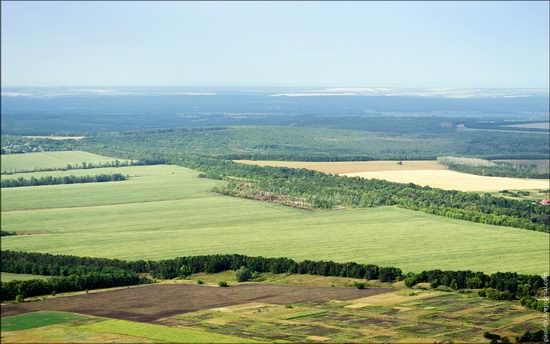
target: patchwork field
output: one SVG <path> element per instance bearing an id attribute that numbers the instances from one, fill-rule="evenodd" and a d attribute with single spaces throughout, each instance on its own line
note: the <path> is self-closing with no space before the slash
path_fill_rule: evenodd
<path id="1" fill-rule="evenodd" d="M 506 227 L 499 227 L 457 220 L 391 207 L 349 210 L 305 211 L 269 203 L 221 196 L 210 191 L 219 181 L 197 178 L 198 172 L 176 166 L 159 165 L 36 173 L 32 175 L 88 174 L 101 173 L 112 170 L 131 176 L 128 180 L 116 183 L 96 183 L 13 188 L 2 190 L 2 229 L 29 235 L 21 235 L 2 237 L 2 248 L 6 249 L 130 259 L 159 259 L 185 255 L 220 253 L 240 253 L 249 255 L 284 256 L 296 259 L 329 259 L 342 262 L 349 261 L 396 266 L 407 272 L 433 268 L 482 270 L 486 272 L 511 271 L 530 273 L 544 273 L 548 268 L 549 250 L 547 244 L 548 234 Z"/>
<path id="2" fill-rule="evenodd" d="M 84 295 L 58 298 L 16 305 L 2 305 L 2 342 L 96 342 L 100 341 L 121 342 L 305 342 L 319 341 L 340 342 L 484 342 L 483 333 L 488 331 L 513 338 L 527 330 L 535 331 L 543 328 L 543 314 L 510 303 L 483 299 L 473 293 L 460 294 L 433 290 L 411 290 L 398 287 L 367 289 L 271 285 L 262 283 L 249 283 L 227 288 L 220 288 L 187 284 L 155 285 Z M 227 336 L 228 332 L 239 336 Z"/>
<path id="3" fill-rule="evenodd" d="M 2 173 L 17 170 L 28 170 L 38 168 L 62 168 L 67 166 L 67 164 L 81 164 L 82 162 L 91 163 L 106 163 L 115 160 L 115 159 L 81 151 L 57 151 L 53 152 L 47 152 L 1 155 L 1 169 Z"/>
<path id="4" fill-rule="evenodd" d="M 222 343 L 251 342 L 244 338 L 208 332 L 198 329 L 171 327 L 120 320 L 88 316 L 73 313 L 45 311 L 40 311 L 2 318 L 2 329 L 1 334 L 3 343 L 50 343 L 54 342 L 77 343 L 97 343 L 101 342 L 134 343 L 183 342 L 206 343 Z"/>
<path id="5" fill-rule="evenodd" d="M 480 176 L 448 170 L 447 167 L 435 161 L 403 161 L 399 165 L 397 161 L 337 162 L 306 162 L 284 161 L 262 161 L 239 160 L 235 162 L 265 166 L 273 166 L 295 168 L 302 168 L 320 171 L 320 172 L 372 179 L 379 179 L 402 183 L 411 183 L 449 190 L 470 191 L 490 191 L 536 189 L 548 189 L 550 181 L 541 179 L 528 179 Z"/>

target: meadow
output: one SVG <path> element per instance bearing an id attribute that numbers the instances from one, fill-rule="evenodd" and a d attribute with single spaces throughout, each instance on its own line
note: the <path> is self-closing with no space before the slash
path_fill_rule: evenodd
<path id="1" fill-rule="evenodd" d="M 2 190 L 2 229 L 25 234 L 1 238 L 3 249 L 130 259 L 160 259 L 186 255 L 221 253 L 240 253 L 250 255 L 285 256 L 299 260 L 308 259 L 328 259 L 341 262 L 350 261 L 400 267 L 405 271 L 419 271 L 425 269 L 468 269 L 488 272 L 511 271 L 540 274 L 546 271 L 549 254 L 546 233 L 473 223 L 392 207 L 346 210 L 306 211 L 270 203 L 222 196 L 211 192 L 212 188 L 222 182 L 197 177 L 198 172 L 178 166 L 156 165 L 33 173 L 33 175 L 50 174 L 102 173 L 111 170 L 130 176 L 129 180 L 113 183 L 97 183 L 25 187 Z"/>
<path id="2" fill-rule="evenodd" d="M 69 164 L 73 165 L 76 164 L 80 165 L 84 162 L 97 164 L 98 163 L 105 163 L 113 161 L 114 159 L 87 152 L 79 151 L 56 151 L 52 152 L 43 152 L 19 154 L 2 154 L 1 159 L 2 173 L 17 170 L 29 170 L 37 168 L 49 169 L 50 168 L 64 168 Z"/>

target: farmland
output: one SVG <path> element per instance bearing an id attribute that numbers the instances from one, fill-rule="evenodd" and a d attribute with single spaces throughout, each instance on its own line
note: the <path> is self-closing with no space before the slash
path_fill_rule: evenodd
<path id="1" fill-rule="evenodd" d="M 337 261 L 352 261 L 397 266 L 407 271 L 417 271 L 430 268 L 479 270 L 488 272 L 503 271 L 515 271 L 527 273 L 542 273 L 547 270 L 549 251 L 546 244 L 547 234 L 505 227 L 498 227 L 468 222 L 392 207 L 345 210 L 305 211 L 269 203 L 221 196 L 212 192 L 212 188 L 224 182 L 197 178 L 198 172 L 178 166 L 157 165 L 69 171 L 72 174 L 104 173 L 113 170 L 130 176 L 129 180 L 106 185 L 99 183 L 14 188 L 2 190 L 2 229 L 25 234 L 1 238 L 3 249 L 134 259 L 159 259 L 185 255 L 234 252 L 252 255 L 283 256 L 298 259 L 331 259 Z M 45 174 L 62 175 L 66 171 L 32 173 L 36 176 Z M 395 255 L 395 247 L 407 248 Z"/>
<path id="2" fill-rule="evenodd" d="M 54 340 L 77 342 L 85 341 L 148 342 L 179 342 L 183 341 L 204 342 L 289 341 L 293 342 L 314 341 L 346 342 L 415 341 L 427 342 L 442 341 L 483 341 L 483 333 L 488 331 L 513 338 L 526 330 L 535 331 L 542 328 L 542 315 L 514 304 L 483 299 L 472 293 L 457 294 L 435 290 L 406 290 L 396 284 L 363 290 L 341 287 L 288 286 L 258 282 L 233 285 L 228 288 L 192 285 L 198 276 L 192 276 L 182 284 L 164 284 L 38 301 L 29 304 L 4 306 L 3 310 L 8 316 L 2 319 L 2 339 L 6 342 L 26 341 L 39 342 Z M 218 275 L 211 275 L 212 279 L 225 277 Z M 169 306 L 167 312 L 161 305 Z"/>
<path id="3" fill-rule="evenodd" d="M 357 176 L 370 179 L 379 179 L 402 183 L 411 183 L 450 190 L 471 191 L 488 191 L 534 189 L 548 189 L 549 180 L 539 179 L 540 180 L 499 177 L 489 177 L 451 171 L 436 161 L 403 161 L 399 164 L 395 161 L 317 162 L 273 161 L 262 161 L 238 160 L 239 163 L 250 164 L 261 166 L 272 166 L 310 169 L 326 173 L 339 174 L 349 176 Z"/>
<path id="4" fill-rule="evenodd" d="M 507 190 L 538 189 L 547 189 L 549 181 L 542 179 L 538 180 L 500 177 L 491 177 L 481 176 L 447 170 L 415 170 L 406 172 L 400 171 L 360 172 L 343 174 L 349 176 L 358 176 L 363 178 L 376 179 L 382 179 L 394 182 L 403 183 L 412 183 L 425 186 L 429 186 L 449 190 L 472 191 L 492 191 Z"/>
<path id="5" fill-rule="evenodd" d="M 11 171 L 24 170 L 31 170 L 37 168 L 49 169 L 50 168 L 63 168 L 70 164 L 76 164 L 80 165 L 84 162 L 89 163 L 105 163 L 113 161 L 114 159 L 86 152 L 78 151 L 61 151 L 57 152 L 45 152 L 33 153 L 1 155 L 2 173 Z"/>

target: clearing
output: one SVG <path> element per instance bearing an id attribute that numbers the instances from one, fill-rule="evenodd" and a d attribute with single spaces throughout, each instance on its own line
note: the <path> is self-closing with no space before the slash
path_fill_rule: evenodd
<path id="1" fill-rule="evenodd" d="M 37 168 L 64 168 L 69 164 L 73 165 L 78 164 L 79 166 L 83 162 L 96 164 L 99 163 L 106 163 L 116 160 L 112 158 L 81 151 L 55 151 L 51 152 L 26 153 L 18 154 L 1 154 L 1 169 L 2 173 L 21 170 L 29 170 Z M 117 159 L 122 161 L 125 159 Z"/>
<path id="2" fill-rule="evenodd" d="M 0 280 L 3 282 L 9 282 L 15 280 L 21 280 L 42 279 L 46 279 L 50 277 L 50 276 L 37 275 L 29 274 L 20 274 L 14 273 L 0 272 Z"/>
<path id="3" fill-rule="evenodd" d="M 2 230 L 29 234 L 1 237 L 2 249 L 129 259 L 163 259 L 186 255 L 225 253 L 235 253 L 276 257 L 284 256 L 298 260 L 309 259 L 359 262 L 398 267 L 406 271 L 419 271 L 425 269 L 468 269 L 488 272 L 509 271 L 540 274 L 548 270 L 549 249 L 547 244 L 548 234 L 520 229 L 487 225 L 463 221 L 392 207 L 346 210 L 306 211 L 264 202 L 222 196 L 211 191 L 214 186 L 224 182 L 197 178 L 198 172 L 178 166 L 157 165 L 32 173 L 32 175 L 93 174 L 115 170 L 120 173 L 130 175 L 131 179 L 112 185 L 98 183 L 25 187 L 2 190 Z"/>

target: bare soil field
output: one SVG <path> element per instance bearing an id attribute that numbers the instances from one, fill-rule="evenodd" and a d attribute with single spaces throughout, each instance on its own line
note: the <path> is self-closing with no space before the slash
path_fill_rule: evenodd
<path id="1" fill-rule="evenodd" d="M 373 288 L 361 290 L 353 288 L 295 286 L 260 284 L 246 284 L 225 288 L 184 284 L 160 284 L 98 293 L 56 298 L 40 301 L 18 304 L 10 304 L 2 305 L 1 312 L 2 317 L 36 311 L 61 311 L 126 320 L 148 322 L 178 314 L 251 302 L 259 302 L 275 304 L 288 304 L 300 302 L 325 302 L 331 300 L 351 300 L 393 291 L 393 288 Z"/>
<path id="2" fill-rule="evenodd" d="M 404 183 L 411 183 L 449 190 L 470 191 L 488 191 L 511 190 L 540 189 L 548 189 L 549 181 L 542 179 L 527 179 L 500 177 L 492 177 L 475 175 L 448 170 L 416 170 L 414 171 L 389 171 L 369 172 L 347 173 L 342 175 L 372 179 L 381 179 L 393 182 Z"/>
<path id="3" fill-rule="evenodd" d="M 263 161 L 241 160 L 235 160 L 235 162 L 246 164 L 262 166 L 301 168 L 319 171 L 320 172 L 334 174 L 340 174 L 360 172 L 391 171 L 429 170 L 446 170 L 447 166 L 440 164 L 434 160 L 420 160 L 402 161 L 400 165 L 397 161 L 356 161 L 334 162 L 311 162 L 289 161 Z"/>

